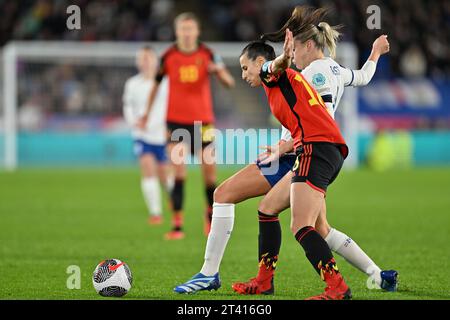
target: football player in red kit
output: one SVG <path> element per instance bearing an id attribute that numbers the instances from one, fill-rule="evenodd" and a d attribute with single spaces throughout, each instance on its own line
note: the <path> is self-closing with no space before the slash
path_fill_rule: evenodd
<path id="1" fill-rule="evenodd" d="M 230 88 L 234 86 L 234 79 L 227 69 L 219 56 L 213 53 L 211 49 L 198 41 L 200 33 L 200 23 L 194 14 L 187 12 L 177 16 L 174 23 L 176 36 L 176 43 L 163 54 L 160 67 L 156 77 L 156 84 L 149 95 L 147 112 L 141 120 L 141 125 L 147 122 L 158 89 L 158 85 L 165 75 L 169 80 L 169 92 L 167 114 L 167 124 L 168 132 L 171 138 L 168 142 L 168 152 L 175 169 L 175 181 L 171 195 L 171 200 L 173 213 L 173 229 L 166 235 L 166 239 L 180 239 L 184 237 L 184 233 L 182 229 L 183 215 L 184 183 L 187 175 L 184 160 L 187 152 L 197 156 L 201 163 L 206 195 L 208 202 L 205 223 L 205 233 L 208 235 L 211 221 L 213 201 L 213 195 L 216 185 L 216 169 L 214 161 L 211 161 L 214 146 L 212 132 L 214 121 L 210 83 L 210 74 L 215 74 L 219 80 L 225 87 Z"/>
<path id="2" fill-rule="evenodd" d="M 325 292 L 310 299 L 329 299 L 338 300 L 351 298 L 351 292 L 338 269 L 331 251 L 326 242 L 314 228 L 318 219 L 324 219 L 326 214 L 325 197 L 327 188 L 336 178 L 348 153 L 348 148 L 341 134 L 337 124 L 328 112 L 326 107 L 321 97 L 309 84 L 301 74 L 289 68 L 293 56 L 294 38 L 290 30 L 286 29 L 285 41 L 282 54 L 276 58 L 271 47 L 261 42 L 253 42 L 244 49 L 240 58 L 243 79 L 253 87 L 263 85 L 272 112 L 282 125 L 290 131 L 293 137 L 297 160 L 292 170 L 293 174 L 290 189 L 291 223 L 291 229 L 296 239 L 304 249 L 306 256 L 315 269 L 326 283 Z M 269 56 L 265 55 L 265 51 L 271 51 Z"/>

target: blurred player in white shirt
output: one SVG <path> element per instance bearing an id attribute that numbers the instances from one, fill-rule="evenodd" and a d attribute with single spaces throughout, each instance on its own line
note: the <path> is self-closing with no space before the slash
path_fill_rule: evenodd
<path id="1" fill-rule="evenodd" d="M 149 92 L 154 85 L 154 80 L 158 61 L 155 52 L 149 47 L 144 47 L 137 52 L 136 59 L 136 63 L 139 73 L 127 80 L 125 84 L 123 99 L 123 111 L 125 119 L 132 129 L 132 134 L 134 141 L 134 153 L 139 159 L 142 177 L 141 180 L 141 187 L 145 202 L 148 208 L 150 224 L 162 224 L 162 203 L 161 198 L 160 183 L 169 188 L 167 176 L 166 135 L 167 82 L 162 83 L 154 104 L 150 121 L 148 121 L 145 129 L 140 129 L 137 125 L 138 120 L 145 112 Z"/>

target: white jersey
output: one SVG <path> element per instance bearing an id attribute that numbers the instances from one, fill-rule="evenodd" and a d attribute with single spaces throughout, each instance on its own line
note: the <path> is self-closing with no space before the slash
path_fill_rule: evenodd
<path id="1" fill-rule="evenodd" d="M 137 122 L 144 114 L 146 110 L 150 91 L 155 83 L 153 79 L 146 79 L 142 74 L 138 74 L 126 80 L 123 97 L 123 110 L 124 116 L 127 122 L 132 128 L 132 135 L 134 139 L 138 139 L 151 144 L 164 145 L 166 142 L 166 117 L 167 107 L 168 87 L 167 80 L 164 79 L 160 84 L 155 100 L 148 118 L 146 130 L 141 130 L 135 126 Z"/>
<path id="2" fill-rule="evenodd" d="M 306 79 L 315 89 L 317 91 L 324 101 L 328 111 L 333 118 L 343 94 L 345 86 L 363 86 L 368 84 L 374 75 L 376 68 L 376 63 L 370 60 L 368 60 L 360 70 L 353 70 L 342 67 L 330 57 L 326 57 L 324 58 L 315 60 L 302 71 L 302 74 Z M 291 139 L 289 131 L 286 128 L 282 127 L 282 134 L 281 139 L 286 141 Z"/>

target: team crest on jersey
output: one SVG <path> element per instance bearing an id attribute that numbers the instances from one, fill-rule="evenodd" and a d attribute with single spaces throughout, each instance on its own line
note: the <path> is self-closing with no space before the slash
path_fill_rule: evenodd
<path id="1" fill-rule="evenodd" d="M 318 74 L 314 74 L 312 78 L 312 81 L 315 87 L 319 87 L 324 85 L 326 81 L 326 80 L 325 76 L 321 73 L 316 73 Z"/>

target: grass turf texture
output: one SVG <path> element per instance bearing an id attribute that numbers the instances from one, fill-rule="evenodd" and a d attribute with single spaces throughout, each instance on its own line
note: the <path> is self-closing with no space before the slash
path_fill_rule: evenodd
<path id="1" fill-rule="evenodd" d="M 163 236 L 169 229 L 170 215 L 166 209 L 164 225 L 155 227 L 147 225 L 147 216 L 139 185 L 139 172 L 134 169 L 66 169 L 51 170 L 24 169 L 14 173 L 0 173 L 0 253 L 2 281 L 0 288 L 0 299 L 105 299 L 96 294 L 92 285 L 92 273 L 97 263 L 106 258 L 117 258 L 125 261 L 131 268 L 134 279 L 133 288 L 123 299 L 302 299 L 321 292 L 324 286 L 304 255 L 303 251 L 289 230 L 290 212 L 286 211 L 281 216 L 283 242 L 275 280 L 276 292 L 275 296 L 239 296 L 232 291 L 231 284 L 235 281 L 248 279 L 257 273 L 257 198 L 236 206 L 235 227 L 222 263 L 221 271 L 222 287 L 219 291 L 203 292 L 193 295 L 181 295 L 171 292 L 174 286 L 183 282 L 201 269 L 206 240 L 203 234 L 204 194 L 200 171 L 195 169 L 190 170 L 186 191 L 185 239 L 181 241 L 164 241 Z M 394 268 L 400 272 L 399 292 L 389 293 L 366 289 L 366 276 L 352 267 L 341 258 L 337 256 L 338 265 L 351 288 L 355 299 L 449 299 L 449 280 L 446 269 L 450 260 L 448 248 L 450 217 L 450 169 L 441 168 L 379 173 L 363 170 L 342 173 L 336 182 L 330 187 L 327 200 L 329 221 L 335 227 L 351 236 L 374 260 L 381 268 Z M 77 264 L 81 269 L 81 290 L 68 290 L 66 267 Z M 222 168 L 218 171 L 220 181 L 234 173 L 236 169 Z"/>

